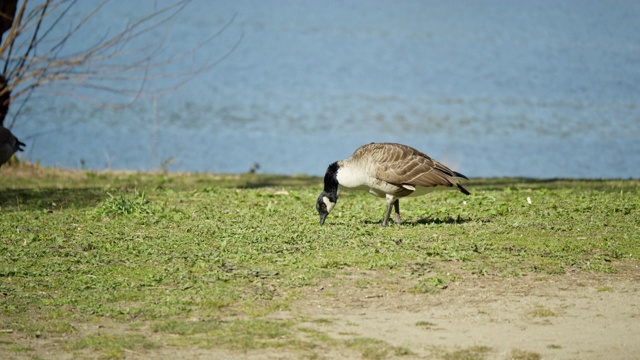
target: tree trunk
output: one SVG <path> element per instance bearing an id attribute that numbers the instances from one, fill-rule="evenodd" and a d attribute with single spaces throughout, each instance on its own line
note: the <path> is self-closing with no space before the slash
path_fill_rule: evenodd
<path id="1" fill-rule="evenodd" d="M 0 0 L 0 44 L 2 44 L 3 34 L 11 28 L 14 20 L 17 7 L 18 0 Z M 0 76 L 0 126 L 3 125 L 4 121 L 9 109 L 11 96 L 11 92 L 6 79 L 3 72 Z"/>

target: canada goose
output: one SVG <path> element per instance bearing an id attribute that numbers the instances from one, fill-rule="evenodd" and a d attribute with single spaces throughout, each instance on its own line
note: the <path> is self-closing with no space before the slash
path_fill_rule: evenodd
<path id="1" fill-rule="evenodd" d="M 8 161 L 13 155 L 17 151 L 24 151 L 20 146 L 27 146 L 18 140 L 11 132 L 11 131 L 1 126 L 0 127 L 0 166 Z"/>
<path id="2" fill-rule="evenodd" d="M 386 197 L 387 201 L 386 213 L 382 225 L 387 227 L 392 207 L 395 207 L 395 222 L 400 224 L 399 198 L 426 194 L 438 188 L 445 188 L 457 189 L 467 195 L 471 194 L 458 183 L 459 179 L 469 179 L 464 175 L 452 170 L 423 153 L 411 147 L 395 143 L 371 143 L 358 148 L 350 158 L 332 163 L 327 169 L 324 179 L 324 190 L 317 199 L 316 207 L 320 217 L 320 225 L 324 224 L 326 218 L 335 205 L 338 199 L 338 185 L 350 188 L 366 190 L 371 194 L 380 197 Z"/>

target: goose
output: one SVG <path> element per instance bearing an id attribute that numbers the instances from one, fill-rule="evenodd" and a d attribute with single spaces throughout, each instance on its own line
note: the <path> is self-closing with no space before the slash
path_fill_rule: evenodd
<path id="1" fill-rule="evenodd" d="M 409 146 L 396 143 L 370 143 L 360 147 L 347 159 L 334 162 L 328 166 L 324 178 L 324 189 L 317 199 L 316 208 L 320 216 L 320 225 L 324 224 L 326 218 L 338 201 L 338 185 L 353 189 L 366 190 L 374 196 L 386 198 L 387 204 L 382 226 L 388 226 L 392 206 L 395 210 L 395 219 L 396 224 L 401 224 L 399 205 L 399 199 L 403 197 L 424 195 L 436 189 L 456 189 L 467 195 L 471 194 L 459 183 L 460 179 L 468 179 L 465 175 L 452 170 L 425 154 Z"/>
<path id="2" fill-rule="evenodd" d="M 0 126 L 0 166 L 8 161 L 13 155 L 17 151 L 23 151 L 22 146 L 27 146 L 21 142 L 13 135 L 9 129 Z"/>

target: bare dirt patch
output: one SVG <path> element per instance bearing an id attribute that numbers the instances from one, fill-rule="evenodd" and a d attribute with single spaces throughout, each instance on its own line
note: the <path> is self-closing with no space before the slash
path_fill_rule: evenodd
<path id="1" fill-rule="evenodd" d="M 402 283 L 392 290 L 387 286 L 352 286 L 323 284 L 299 303 L 295 311 L 305 314 L 310 320 L 305 324 L 338 338 L 364 337 L 383 340 L 393 346 L 409 349 L 413 354 L 402 358 L 430 358 L 476 356 L 470 358 L 504 359 L 516 358 L 529 359 L 627 359 L 637 357 L 640 351 L 640 271 L 637 265 L 622 273 L 605 275 L 580 272 L 552 276 L 536 275 L 511 278 L 466 275 L 434 294 L 410 294 Z M 362 283 L 362 279 L 376 277 L 374 273 L 361 272 L 352 274 L 344 283 Z"/>

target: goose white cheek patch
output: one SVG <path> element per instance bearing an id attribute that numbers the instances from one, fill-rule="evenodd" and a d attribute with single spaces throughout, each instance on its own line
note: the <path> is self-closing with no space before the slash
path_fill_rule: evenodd
<path id="1" fill-rule="evenodd" d="M 326 206 L 327 210 L 327 212 L 331 212 L 333 208 L 335 205 L 335 203 L 331 202 L 327 196 L 323 197 L 323 201 Z"/>

